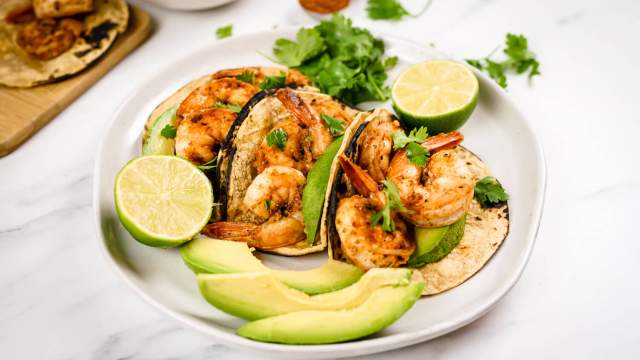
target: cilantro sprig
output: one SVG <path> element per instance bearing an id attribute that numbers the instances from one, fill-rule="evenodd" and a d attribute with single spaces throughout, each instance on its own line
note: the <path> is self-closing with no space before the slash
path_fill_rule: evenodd
<path id="1" fill-rule="evenodd" d="M 368 0 L 366 9 L 369 18 L 375 20 L 386 20 L 397 21 L 406 16 L 417 17 L 423 13 L 427 9 L 431 2 L 431 0 L 424 0 L 424 6 L 418 13 L 412 14 L 407 11 L 398 0 Z"/>
<path id="2" fill-rule="evenodd" d="M 281 71 L 280 75 L 276 76 L 268 76 L 261 82 L 259 86 L 261 90 L 268 90 L 268 89 L 284 87 L 285 86 L 286 78 L 286 73 Z"/>
<path id="3" fill-rule="evenodd" d="M 509 197 L 500 183 L 493 177 L 487 176 L 477 182 L 474 191 L 474 197 L 479 202 L 482 207 L 490 207 L 499 206 L 508 200 Z"/>
<path id="4" fill-rule="evenodd" d="M 234 25 L 230 24 L 229 25 L 223 26 L 216 29 L 216 37 L 219 39 L 228 38 L 226 37 L 231 37 L 233 33 L 233 26 Z"/>
<path id="5" fill-rule="evenodd" d="M 246 83 L 253 84 L 255 75 L 253 72 L 249 71 L 245 71 L 235 77 L 237 78 L 235 79 L 242 81 Z"/>
<path id="6" fill-rule="evenodd" d="M 285 149 L 286 143 L 288 139 L 288 133 L 284 129 L 280 128 L 276 128 L 269 133 L 266 138 L 268 146 L 276 147 L 281 150 L 281 151 Z"/>
<path id="7" fill-rule="evenodd" d="M 428 132 L 426 127 L 421 127 L 419 128 L 414 128 L 407 136 L 404 131 L 400 130 L 397 131 L 392 135 L 394 150 L 398 150 L 404 148 L 406 149 L 407 156 L 410 162 L 419 166 L 425 166 L 429 155 L 429 151 L 419 144 L 426 140 L 428 136 Z"/>
<path id="8" fill-rule="evenodd" d="M 228 104 L 223 102 L 217 101 L 214 105 L 215 108 L 220 108 L 227 109 L 233 112 L 238 113 L 242 110 L 242 106 L 241 106 L 237 104 Z"/>
<path id="9" fill-rule="evenodd" d="M 327 94 L 334 96 L 352 105 L 367 101 L 383 101 L 388 99 L 390 95 L 390 89 L 385 83 L 387 76 L 386 72 L 398 62 L 394 59 L 383 59 L 385 48 L 384 42 L 380 39 L 374 37 L 368 30 L 352 26 L 351 20 L 339 14 L 334 14 L 330 20 L 324 21 L 312 28 L 303 28 L 298 31 L 295 40 L 289 39 L 276 39 L 273 50 L 274 60 L 281 64 L 297 69 L 309 77 L 317 87 Z"/>
<path id="10" fill-rule="evenodd" d="M 510 71 L 520 74 L 527 72 L 529 79 L 537 75 L 541 74 L 539 70 L 540 65 L 536 57 L 535 53 L 529 50 L 527 38 L 523 35 L 516 35 L 508 32 L 505 39 L 505 47 L 503 51 L 507 58 L 502 61 L 497 61 L 491 60 L 492 54 L 482 59 L 466 59 L 467 63 L 479 69 L 487 72 L 491 78 L 495 80 L 501 87 L 507 88 L 507 73 Z"/>
<path id="11" fill-rule="evenodd" d="M 390 180 L 386 179 L 383 181 L 384 189 L 384 193 L 386 197 L 386 202 L 383 209 L 373 214 L 370 219 L 371 227 L 376 227 L 382 220 L 382 229 L 387 232 L 391 232 L 395 231 L 395 224 L 391 216 L 391 211 L 408 211 L 403 205 L 400 198 L 396 184 Z"/>
<path id="12" fill-rule="evenodd" d="M 320 116 L 321 118 L 325 123 L 333 136 L 336 137 L 341 135 L 344 134 L 345 127 L 344 123 L 337 119 L 331 116 L 325 114 L 321 114 Z"/>
<path id="13" fill-rule="evenodd" d="M 161 136 L 167 139 L 174 139 L 176 136 L 177 132 L 177 128 L 174 126 L 170 124 L 166 124 L 162 129 L 160 133 Z"/>

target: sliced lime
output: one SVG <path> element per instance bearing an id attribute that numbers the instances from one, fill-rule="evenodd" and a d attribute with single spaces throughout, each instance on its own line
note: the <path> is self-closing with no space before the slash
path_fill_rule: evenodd
<path id="1" fill-rule="evenodd" d="M 213 203 L 213 195 L 211 183 L 203 172 L 186 160 L 174 156 L 158 155 L 138 157 L 132 160 L 121 169 L 116 178 L 114 193 L 117 212 L 122 223 L 135 239 L 147 245 L 159 247 L 172 247 L 177 246 L 191 239 L 206 225 L 211 215 Z"/>
<path id="2" fill-rule="evenodd" d="M 415 64 L 404 70 L 396 80 L 392 88 L 392 99 L 394 108 L 401 120 L 411 127 L 427 126 L 430 134 L 453 131 L 463 125 L 472 113 L 477 103 L 479 88 L 478 80 L 468 66 L 460 63 L 446 60 L 434 60 Z"/>

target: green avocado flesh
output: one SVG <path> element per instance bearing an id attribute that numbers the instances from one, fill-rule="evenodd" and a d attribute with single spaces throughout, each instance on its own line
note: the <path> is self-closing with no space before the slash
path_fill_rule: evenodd
<path id="1" fill-rule="evenodd" d="M 244 337 L 260 341 L 290 344 L 320 344 L 341 342 L 355 339 L 370 335 L 379 331 L 392 324 L 411 308 L 420 296 L 424 286 L 424 282 L 412 282 L 406 286 L 391 286 L 383 287 L 373 291 L 368 299 L 360 305 L 347 310 L 315 310 L 299 311 L 250 322 L 242 326 L 237 330 L 237 334 Z"/>
<path id="2" fill-rule="evenodd" d="M 303 191 L 302 203 L 302 207 L 305 230 L 307 237 L 307 242 L 311 244 L 315 243 L 317 231 L 322 213 L 326 191 L 329 179 L 331 166 L 336 155 L 342 143 L 343 137 L 341 136 L 335 140 L 327 149 L 323 155 L 319 158 L 310 170 L 307 176 L 307 181 Z"/>
<path id="3" fill-rule="evenodd" d="M 166 138 L 161 135 L 162 130 L 168 125 L 175 127 L 176 125 L 176 116 L 175 116 L 178 105 L 175 105 L 164 112 L 155 120 L 143 142 L 143 150 L 142 148 L 143 155 L 174 155 L 174 139 L 170 138 Z"/>
<path id="4" fill-rule="evenodd" d="M 437 262 L 449 254 L 460 242 L 464 234 L 464 230 L 466 222 L 466 215 L 454 223 L 448 226 L 437 228 L 420 228 L 416 227 L 415 232 L 415 237 L 417 245 L 416 250 L 409 260 L 408 267 L 419 267 L 429 263 Z"/>
<path id="5" fill-rule="evenodd" d="M 291 270 L 280 270 L 270 269 L 254 256 L 246 243 L 213 239 L 200 236 L 181 247 L 180 252 L 185 263 L 196 273 L 209 273 L 214 274 L 260 272 L 269 272 L 278 280 L 293 288 L 309 294 L 317 294 L 329 292 L 344 288 L 356 282 L 363 275 L 362 271 L 354 266 L 334 260 L 329 260 L 322 266 L 314 269 L 297 271 Z"/>
<path id="6" fill-rule="evenodd" d="M 227 313 L 248 320 L 255 320 L 298 311 L 311 310 L 341 310 L 353 308 L 365 302 L 374 290 L 387 286 L 405 286 L 409 284 L 411 278 L 412 270 L 406 269 L 371 269 L 357 282 L 343 289 L 329 293 L 310 296 L 305 293 L 288 287 L 276 279 L 274 275 L 268 272 L 224 274 L 197 274 L 198 282 L 201 293 L 210 304 Z"/>

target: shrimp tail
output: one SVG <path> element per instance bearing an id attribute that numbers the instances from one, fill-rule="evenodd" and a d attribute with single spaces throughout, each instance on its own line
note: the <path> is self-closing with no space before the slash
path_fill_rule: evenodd
<path id="1" fill-rule="evenodd" d="M 299 96 L 293 91 L 287 88 L 281 88 L 276 93 L 276 97 L 281 101 L 284 106 L 299 122 L 308 127 L 312 126 L 316 123 L 316 119 L 312 112 L 300 96 Z"/>
<path id="2" fill-rule="evenodd" d="M 443 133 L 427 138 L 425 142 L 421 145 L 432 153 L 443 150 L 452 149 L 459 145 L 463 141 L 464 137 L 459 131 L 454 131 L 447 133 Z"/>
<path id="3" fill-rule="evenodd" d="M 229 221 L 222 221 L 209 224 L 203 229 L 202 233 L 207 236 L 218 239 L 247 242 L 251 245 L 254 236 L 259 230 L 259 226 L 255 224 Z"/>
<path id="4" fill-rule="evenodd" d="M 340 164 L 343 170 L 357 191 L 362 195 L 366 197 L 370 197 L 373 194 L 379 191 L 377 183 L 368 173 L 343 154 L 339 158 Z"/>

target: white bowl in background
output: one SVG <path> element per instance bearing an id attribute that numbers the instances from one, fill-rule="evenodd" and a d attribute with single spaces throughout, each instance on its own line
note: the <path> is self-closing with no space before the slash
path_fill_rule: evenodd
<path id="1" fill-rule="evenodd" d="M 149 3 L 169 9 L 176 10 L 199 10 L 208 9 L 216 7 L 235 1 L 236 0 L 143 0 Z"/>

